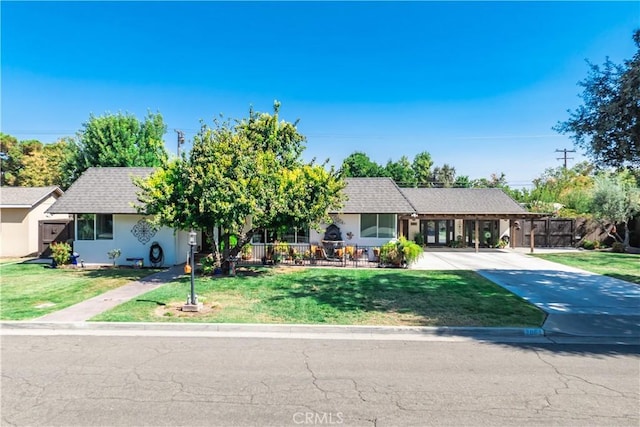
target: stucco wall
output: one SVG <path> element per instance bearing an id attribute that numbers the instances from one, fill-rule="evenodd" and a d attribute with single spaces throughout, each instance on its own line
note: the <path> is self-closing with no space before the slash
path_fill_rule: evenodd
<path id="1" fill-rule="evenodd" d="M 150 246 L 157 241 L 162 248 L 164 257 L 163 266 L 169 266 L 185 262 L 188 249 L 188 233 L 181 231 L 174 233 L 173 229 L 163 227 L 146 243 L 142 242 L 131 232 L 137 222 L 145 217 L 141 215 L 123 215 L 113 215 L 113 240 L 74 240 L 74 249 L 86 263 L 96 263 L 107 264 L 112 262 L 106 253 L 113 249 L 121 249 L 121 255 L 117 260 L 117 265 L 128 265 L 132 263 L 125 258 L 137 257 L 143 257 L 145 266 L 151 265 L 149 258 Z M 200 235 L 198 241 L 200 245 Z"/>
<path id="2" fill-rule="evenodd" d="M 341 214 L 336 216 L 338 220 L 336 224 L 340 229 L 345 244 L 351 245 L 372 246 L 380 246 L 393 238 L 364 238 L 360 236 L 360 214 Z M 326 227 L 330 224 L 322 224 L 320 233 L 314 230 L 310 230 L 310 243 L 318 243 L 323 239 Z M 349 240 L 347 236 L 348 231 L 349 232 L 353 233 L 353 238 Z M 394 237 L 397 237 L 397 226 L 394 233 Z M 397 224 L 397 215 L 394 220 L 394 224 Z"/>
<path id="3" fill-rule="evenodd" d="M 0 256 L 7 257 L 20 257 L 29 254 L 28 233 L 28 217 L 29 209 L 25 208 L 4 208 L 0 209 L 1 225 L 0 232 L 1 236 L 0 241 Z"/>
<path id="4" fill-rule="evenodd" d="M 38 252 L 39 248 L 39 220 L 69 219 L 67 214 L 45 214 L 45 211 L 56 201 L 56 197 L 51 195 L 30 209 L 26 208 L 0 208 L 0 256 L 22 257 Z"/>

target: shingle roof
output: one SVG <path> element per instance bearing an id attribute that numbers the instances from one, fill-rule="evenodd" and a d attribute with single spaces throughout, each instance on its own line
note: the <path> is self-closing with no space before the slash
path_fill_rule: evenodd
<path id="1" fill-rule="evenodd" d="M 3 186 L 0 190 L 0 207 L 22 207 L 31 208 L 42 200 L 46 198 L 53 193 L 59 195 L 63 194 L 62 190 L 57 186 L 35 187 L 13 187 Z"/>
<path id="2" fill-rule="evenodd" d="M 155 168 L 141 167 L 93 167 L 86 170 L 72 185 L 65 193 L 47 212 L 52 213 L 68 213 L 72 214 L 89 213 L 121 214 L 138 213 L 132 204 L 137 202 L 136 194 L 139 190 L 132 181 L 132 177 L 147 177 L 153 172 Z"/>
<path id="3" fill-rule="evenodd" d="M 413 213 L 414 209 L 392 179 L 388 178 L 345 178 L 346 185 L 345 192 L 347 199 L 344 206 L 339 212 L 343 213 Z"/>
<path id="4" fill-rule="evenodd" d="M 520 214 L 528 212 L 500 189 L 494 188 L 402 188 L 401 190 L 416 209 L 418 214 L 502 214 Z"/>

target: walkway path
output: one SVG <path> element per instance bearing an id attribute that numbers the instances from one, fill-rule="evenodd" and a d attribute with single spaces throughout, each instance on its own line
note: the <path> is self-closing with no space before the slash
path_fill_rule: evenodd
<path id="1" fill-rule="evenodd" d="M 83 322 L 95 316 L 116 306 L 174 280 L 184 274 L 183 265 L 179 265 L 166 270 L 151 275 L 134 282 L 125 285 L 84 301 L 56 312 L 34 319 L 33 322 Z"/>
<path id="2" fill-rule="evenodd" d="M 640 337 L 640 286 L 636 284 L 548 261 L 509 250 L 494 250 L 477 253 L 455 250 L 435 250 L 426 252 L 424 257 L 412 267 L 418 269 L 451 269 L 472 270 L 537 306 L 548 314 L 547 318 L 543 326 L 546 332 L 558 332 L 576 335 Z"/>

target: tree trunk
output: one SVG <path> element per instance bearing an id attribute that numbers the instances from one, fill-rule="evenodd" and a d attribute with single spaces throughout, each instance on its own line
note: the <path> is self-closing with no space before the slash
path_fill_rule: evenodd
<path id="1" fill-rule="evenodd" d="M 624 224 L 624 230 L 625 234 L 623 242 L 624 247 L 627 248 L 629 247 L 630 243 L 630 234 L 629 230 L 628 223 L 626 220 L 623 224 Z"/>

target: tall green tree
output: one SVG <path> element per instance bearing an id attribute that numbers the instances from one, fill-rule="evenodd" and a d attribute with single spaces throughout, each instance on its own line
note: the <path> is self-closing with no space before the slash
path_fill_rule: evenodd
<path id="1" fill-rule="evenodd" d="M 604 225 L 609 223 L 608 234 L 628 247 L 630 237 L 629 232 L 628 223 L 636 214 L 640 213 L 640 190 L 637 185 L 635 178 L 627 171 L 623 171 L 617 174 L 602 174 L 596 177 L 593 194 L 592 209 L 595 217 Z M 625 236 L 622 240 L 616 230 L 616 224 L 622 224 L 625 232 Z"/>
<path id="2" fill-rule="evenodd" d="M 140 121 L 132 114 L 117 113 L 100 116 L 91 115 L 88 121 L 83 124 L 73 148 L 73 156 L 66 166 L 67 173 L 66 182 L 71 183 L 83 172 L 88 168 L 97 166 L 108 167 L 157 167 L 166 164 L 168 157 L 163 138 L 167 128 L 160 114 L 148 113 L 144 120 Z"/>
<path id="3" fill-rule="evenodd" d="M 432 175 L 431 168 L 433 165 L 433 161 L 429 152 L 424 151 L 416 154 L 412 163 L 412 167 L 416 182 L 417 186 L 421 187 L 425 187 L 429 185 L 431 176 Z"/>
<path id="4" fill-rule="evenodd" d="M 433 187 L 448 188 L 453 187 L 456 180 L 456 172 L 455 167 L 445 163 L 442 167 L 435 167 L 432 173 L 431 182 Z"/>
<path id="5" fill-rule="evenodd" d="M 385 168 L 369 158 L 369 156 L 365 153 L 356 151 L 343 160 L 341 168 L 341 172 L 344 177 L 379 177 L 388 176 Z"/>
<path id="6" fill-rule="evenodd" d="M 385 167 L 386 175 L 390 176 L 399 186 L 406 187 L 416 187 L 417 182 L 412 164 L 406 156 L 401 156 L 401 158 L 396 162 L 389 160 Z"/>
<path id="7" fill-rule="evenodd" d="M 554 130 L 564 134 L 570 134 L 575 143 L 586 150 L 596 164 L 600 166 L 619 168 L 626 167 L 640 168 L 640 29 L 634 32 L 633 39 L 638 49 L 631 60 L 627 60 L 621 65 L 615 64 L 607 58 L 602 67 L 588 62 L 590 69 L 587 78 L 579 83 L 583 90 L 581 97 L 584 103 L 574 111 L 569 110 L 570 118 L 555 125 Z"/>
<path id="8" fill-rule="evenodd" d="M 339 208 L 343 198 L 344 183 L 333 169 L 328 170 L 322 165 L 303 162 L 300 157 L 305 139 L 297 130 L 294 124 L 279 120 L 279 104 L 275 103 L 273 114 L 250 112 L 249 118 L 238 121 L 233 125 L 228 121 L 214 121 L 213 128 L 203 123 L 199 132 L 194 138 L 193 147 L 188 156 L 170 161 L 166 167 L 160 167 L 148 180 L 139 180 L 141 211 L 154 215 L 156 223 L 185 230 L 192 229 L 211 230 L 214 226 L 222 230 L 224 245 L 223 259 L 237 255 L 257 230 L 262 228 L 275 229 L 282 227 L 312 227 L 329 220 L 328 210 Z M 237 235 L 237 244 L 231 248 L 229 235 Z"/>

